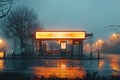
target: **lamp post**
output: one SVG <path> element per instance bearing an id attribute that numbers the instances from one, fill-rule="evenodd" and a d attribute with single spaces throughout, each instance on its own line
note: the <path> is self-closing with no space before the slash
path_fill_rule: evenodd
<path id="1" fill-rule="evenodd" d="M 112 35 L 113 41 L 114 39 L 115 44 L 117 47 L 117 52 L 120 52 L 120 37 L 119 39 L 120 35 L 118 32 L 117 34 L 113 33 Z"/>
<path id="2" fill-rule="evenodd" d="M 102 46 L 104 42 L 102 39 L 100 39 L 96 42 L 97 50 L 102 50 Z"/>
<path id="3" fill-rule="evenodd" d="M 90 58 L 92 58 L 92 54 L 93 52 L 92 51 L 93 47 L 92 49 L 93 40 L 93 36 L 91 36 L 90 45 L 91 45 L 90 48 Z"/>
<path id="4" fill-rule="evenodd" d="M 118 52 L 120 53 L 120 37 L 119 39 L 120 35 L 120 25 L 113 25 L 115 24 L 107 26 L 109 27 L 109 30 L 112 30 L 116 32 L 112 34 L 113 41 L 116 43 L 117 43 L 118 49 L 119 51 Z M 116 35 L 116 33 L 117 33 L 117 34 Z"/>

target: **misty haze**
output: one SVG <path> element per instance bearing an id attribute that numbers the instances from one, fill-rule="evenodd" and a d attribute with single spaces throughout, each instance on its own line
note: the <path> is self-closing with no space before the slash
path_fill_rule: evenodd
<path id="1" fill-rule="evenodd" d="M 99 0 L 101 1 L 95 0 L 0 0 L 0 80 L 120 80 L 120 22 L 120 13 L 119 6 L 120 0 Z"/>

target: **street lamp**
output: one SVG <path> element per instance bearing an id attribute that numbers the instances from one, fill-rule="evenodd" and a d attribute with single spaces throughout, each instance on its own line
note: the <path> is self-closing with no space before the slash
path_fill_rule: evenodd
<path id="1" fill-rule="evenodd" d="M 5 50 L 5 49 L 7 46 L 6 42 L 4 41 L 6 40 L 0 39 L 0 50 Z"/>
<path id="2" fill-rule="evenodd" d="M 2 39 L 0 39 L 0 44 L 2 41 Z"/>
<path id="3" fill-rule="evenodd" d="M 99 38 L 98 43 L 103 44 L 104 41 L 100 39 Z"/>
<path id="4" fill-rule="evenodd" d="M 120 35 L 118 32 L 117 34 L 113 33 L 112 36 L 115 43 L 117 47 L 118 51 L 116 52 L 120 52 L 120 37 L 119 39 Z"/>
<path id="5" fill-rule="evenodd" d="M 104 42 L 102 39 L 100 39 L 96 42 L 96 46 L 100 48 L 98 48 L 99 50 L 102 49 L 102 46 Z"/>
<path id="6" fill-rule="evenodd" d="M 118 34 L 113 33 L 112 36 L 114 38 L 118 38 Z"/>

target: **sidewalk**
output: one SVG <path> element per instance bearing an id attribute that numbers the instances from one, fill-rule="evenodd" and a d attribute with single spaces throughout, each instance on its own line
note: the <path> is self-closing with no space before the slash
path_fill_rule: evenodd
<path id="1" fill-rule="evenodd" d="M 78 56 L 72 56 L 74 57 L 68 56 L 63 57 L 59 56 L 44 56 L 34 55 L 30 56 L 32 55 L 28 56 L 8 56 L 4 58 L 0 58 L 1 59 L 85 59 L 83 60 L 87 59 L 85 60 L 90 59 L 103 59 L 103 57 L 94 56 L 90 57 L 90 55 L 84 55 L 80 57 Z"/>

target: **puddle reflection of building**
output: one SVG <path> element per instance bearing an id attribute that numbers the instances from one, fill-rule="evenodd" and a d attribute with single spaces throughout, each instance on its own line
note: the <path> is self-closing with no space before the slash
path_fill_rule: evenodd
<path id="1" fill-rule="evenodd" d="M 85 76 L 86 72 L 84 69 L 78 66 L 69 66 L 66 60 L 58 60 L 57 62 L 55 61 L 52 62 L 55 63 L 53 67 L 53 64 L 50 68 L 50 66 L 48 67 L 44 66 L 46 67 L 42 66 L 44 67 L 35 67 L 34 70 L 34 74 L 39 77 L 43 76 L 47 78 L 51 76 L 55 76 L 61 78 L 74 78 L 78 77 L 83 78 Z M 50 64 L 52 63 L 47 63 Z"/>
<path id="2" fill-rule="evenodd" d="M 4 60 L 2 59 L 0 59 L 0 70 L 3 70 L 5 67 Z"/>
<path id="3" fill-rule="evenodd" d="M 57 64 L 62 63 L 66 63 L 66 66 L 71 67 L 80 66 L 78 67 L 82 66 L 82 62 L 81 62 L 78 60 L 69 60 L 59 59 L 61 60 L 57 59 L 59 60 L 51 59 L 45 59 L 47 60 L 42 60 L 41 62 L 41 66 L 52 67 L 57 67 Z"/>

